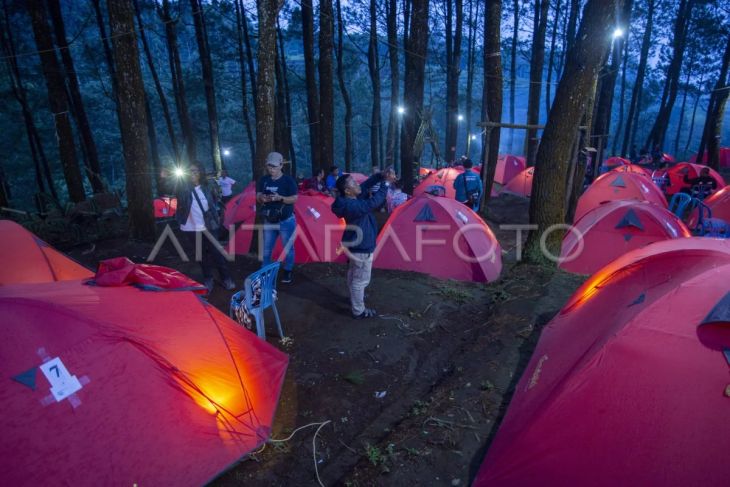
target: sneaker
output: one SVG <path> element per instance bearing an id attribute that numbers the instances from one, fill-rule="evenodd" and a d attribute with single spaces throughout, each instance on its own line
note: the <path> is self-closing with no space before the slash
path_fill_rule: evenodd
<path id="1" fill-rule="evenodd" d="M 376 317 L 378 316 L 376 310 L 371 308 L 366 308 L 363 312 L 358 315 L 353 314 L 353 318 L 356 319 L 364 319 Z"/>
<path id="2" fill-rule="evenodd" d="M 206 278 L 204 282 L 204 286 L 205 286 L 209 295 L 212 291 L 214 286 L 214 282 L 213 278 Z"/>
<path id="3" fill-rule="evenodd" d="M 291 271 L 284 271 L 283 274 L 281 281 L 283 283 L 291 283 L 293 279 L 293 272 Z"/>
<path id="4" fill-rule="evenodd" d="M 236 287 L 236 285 L 232 278 L 228 278 L 223 281 L 223 287 L 228 291 L 234 290 Z"/>

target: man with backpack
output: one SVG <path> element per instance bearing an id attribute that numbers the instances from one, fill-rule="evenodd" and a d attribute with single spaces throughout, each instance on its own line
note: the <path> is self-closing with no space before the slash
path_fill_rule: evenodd
<path id="1" fill-rule="evenodd" d="M 482 189 L 482 181 L 479 175 L 472 170 L 473 162 L 468 158 L 463 161 L 464 172 L 460 174 L 454 179 L 453 186 L 456 192 L 455 199 L 475 211 L 479 211 Z"/>

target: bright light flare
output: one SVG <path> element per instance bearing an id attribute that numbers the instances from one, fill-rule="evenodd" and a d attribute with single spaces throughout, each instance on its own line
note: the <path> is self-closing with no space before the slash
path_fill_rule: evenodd
<path id="1" fill-rule="evenodd" d="M 471 140 L 474 141 L 478 140 L 477 139 L 477 135 L 472 134 L 471 136 Z"/>
<path id="2" fill-rule="evenodd" d="M 405 113 L 405 107 L 402 106 L 398 106 L 397 108 L 397 112 L 402 115 L 403 114 Z"/>
<path id="3" fill-rule="evenodd" d="M 459 121 L 463 121 L 464 120 L 464 116 L 462 114 L 458 114 L 457 116 L 457 120 Z"/>
<path id="4" fill-rule="evenodd" d="M 185 174 L 186 174 L 184 169 L 180 167 L 176 167 L 173 171 L 173 173 L 176 177 L 180 178 L 185 176 Z"/>
<path id="5" fill-rule="evenodd" d="M 228 157 L 226 156 L 230 156 L 231 152 L 229 149 L 223 149 L 222 154 L 223 152 L 223 156 Z"/>
<path id="6" fill-rule="evenodd" d="M 615 29 L 613 33 L 613 37 L 614 39 L 618 38 L 623 37 L 624 33 L 624 30 L 621 28 L 619 27 Z"/>

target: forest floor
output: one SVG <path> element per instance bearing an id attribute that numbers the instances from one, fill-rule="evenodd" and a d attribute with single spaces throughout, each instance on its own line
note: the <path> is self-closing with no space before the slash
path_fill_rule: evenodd
<path id="1" fill-rule="evenodd" d="M 314 460 L 312 449 L 315 426 L 299 431 L 289 442 L 266 446 L 262 451 L 247 456 L 211 484 L 217 486 L 244 485 L 317 485 L 314 461 L 324 485 L 468 485 L 474 477 L 512 395 L 512 391 L 537 342 L 541 330 L 584 279 L 580 277 L 549 269 L 515 262 L 515 232 L 499 230 L 499 224 L 527 223 L 527 201 L 505 195 L 490 202 L 490 224 L 503 248 L 504 269 L 500 280 L 486 285 L 440 280 L 419 274 L 374 269 L 367 302 L 383 315 L 378 319 L 354 320 L 349 316 L 345 266 L 333 264 L 312 264 L 296 267 L 292 285 L 279 284 L 278 307 L 288 340 L 284 344 L 271 335 L 267 340 L 291 356 L 273 428 L 273 438 L 286 438 L 298 426 L 330 420 L 317 434 Z M 66 249 L 72 257 L 94 269 L 99 260 L 124 255 L 140 263 L 149 255 L 152 246 L 118 238 Z M 201 278 L 198 264 L 182 262 L 165 246 L 154 262 L 178 269 L 194 278 Z M 244 277 L 260 267 L 256 259 L 239 256 L 232 265 L 240 287 Z M 209 301 L 227 314 L 231 293 L 217 286 Z"/>

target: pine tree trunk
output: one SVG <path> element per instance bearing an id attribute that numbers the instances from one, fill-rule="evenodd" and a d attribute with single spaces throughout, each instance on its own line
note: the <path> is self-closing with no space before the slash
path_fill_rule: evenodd
<path id="1" fill-rule="evenodd" d="M 647 22 L 645 28 L 642 43 L 639 62 L 637 69 L 636 79 L 632 93 L 626 124 L 621 152 L 621 156 L 625 157 L 629 150 L 629 145 L 633 146 L 635 138 L 636 124 L 639 112 L 638 108 L 640 103 L 647 63 L 649 50 L 651 43 L 651 35 L 653 28 L 653 20 L 655 4 L 655 0 L 648 0 Z"/>
<path id="2" fill-rule="evenodd" d="M 174 95 L 176 108 L 184 140 L 188 164 L 197 160 L 196 140 L 193 130 L 189 112 L 177 39 L 176 25 L 179 20 L 173 20 L 170 14 L 170 9 L 169 0 L 163 0 L 161 8 L 158 8 L 158 13 L 165 27 L 165 34 Z"/>
<path id="3" fill-rule="evenodd" d="M 730 36 L 728 36 L 726 48 L 724 53 L 719 75 L 711 95 L 704 127 L 703 134 L 698 152 L 697 161 L 699 164 L 705 162 L 713 169 L 719 169 L 719 144 L 726 102 L 730 91 L 727 87 L 728 85 L 728 71 L 730 68 Z M 707 158 L 704 152 L 708 153 Z"/>
<path id="4" fill-rule="evenodd" d="M 581 4 L 581 0 L 571 0 L 571 5 L 569 13 L 568 22 L 568 27 L 566 33 L 566 46 L 564 50 L 567 55 L 572 48 L 576 40 L 576 34 L 578 17 L 580 9 Z"/>
<path id="5" fill-rule="evenodd" d="M 130 238 L 151 241 L 155 235 L 151 185 L 151 178 L 139 176 L 149 174 L 147 128 L 148 123 L 144 105 L 145 97 L 134 23 L 134 10 L 131 0 L 116 0 L 109 3 L 109 18 L 118 86 L 119 109 L 118 114 L 126 171 L 126 192 L 128 204 Z"/>
<path id="6" fill-rule="evenodd" d="M 560 9 L 562 1 L 561 0 L 557 0 L 554 19 L 552 28 L 550 50 L 547 73 L 546 88 L 546 96 L 545 100 L 546 108 L 546 113 L 549 113 L 551 102 L 551 88 L 554 60 L 554 52 L 556 47 L 557 29 L 560 17 Z"/>
<path id="7" fill-rule="evenodd" d="M 274 150 L 275 88 L 276 21 L 281 5 L 278 0 L 257 0 L 258 24 L 258 49 L 257 58 L 258 62 L 256 110 L 256 153 L 253 177 L 256 180 L 265 174 L 265 161 L 268 154 Z"/>
<path id="8" fill-rule="evenodd" d="M 405 112 L 403 116 L 403 127 L 401 137 L 401 169 L 404 192 L 411 194 L 413 190 L 414 174 L 414 164 L 418 165 L 418 159 L 413 152 L 413 148 L 420 120 L 419 115 L 423 110 L 425 68 L 429 31 L 429 0 L 412 0 L 411 4 L 410 19 L 407 19 L 408 35 L 404 42 L 405 60 L 404 85 L 404 96 Z"/>
<path id="9" fill-rule="evenodd" d="M 514 0 L 513 9 L 513 27 L 511 47 L 510 74 L 510 102 L 509 123 L 514 124 L 515 122 L 515 106 L 516 86 L 517 74 L 516 70 L 517 48 L 519 33 L 519 0 Z M 510 153 L 514 153 L 514 139 L 515 129 L 509 129 L 508 149 Z"/>
<path id="10" fill-rule="evenodd" d="M 66 37 L 65 28 L 61 11 L 59 0 L 48 0 L 47 4 L 52 22 L 57 46 L 64 66 L 68 89 L 70 106 L 80 134 L 87 161 L 86 174 L 94 193 L 104 193 L 105 189 L 102 177 L 97 148 L 91 132 L 90 126 L 82 99 L 77 76 L 70 50 Z"/>
<path id="11" fill-rule="evenodd" d="M 692 115 L 690 123 L 690 129 L 684 149 L 684 152 L 687 153 L 689 149 L 694 131 L 695 127 L 696 116 L 697 110 L 699 103 L 701 92 L 697 90 L 693 107 Z M 698 86 L 702 86 L 704 79 L 702 73 L 698 81 Z"/>
<path id="12" fill-rule="evenodd" d="M 316 64 L 314 58 L 314 40 L 313 13 L 312 0 L 302 0 L 301 6 L 303 29 L 303 48 L 305 68 L 306 87 L 307 97 L 307 112 L 308 116 L 312 171 L 315 175 L 319 169 L 323 168 L 320 156 L 319 127 L 319 98 L 316 75 Z"/>
<path id="13" fill-rule="evenodd" d="M 661 104 L 654 124 L 646 140 L 646 147 L 663 146 L 670 117 L 677 95 L 687 36 L 691 20 L 692 9 L 694 5 L 694 0 L 681 0 L 673 33 L 673 49 L 671 61 L 668 67 Z"/>
<path id="14" fill-rule="evenodd" d="M 150 156 L 152 163 L 154 175 L 156 194 L 160 195 L 164 194 L 164 181 L 162 177 L 162 166 L 159 154 L 158 141 L 155 125 L 156 124 L 149 122 L 153 120 L 149 99 L 150 99 L 149 95 L 145 91 L 145 99 L 144 103 L 146 116 L 148 121 L 147 126 L 147 130 L 149 142 Z"/>
<path id="15" fill-rule="evenodd" d="M 380 152 L 381 108 L 380 78 L 379 65 L 377 26 L 376 19 L 377 15 L 376 8 L 376 0 L 370 0 L 370 23 L 369 42 L 367 54 L 368 62 L 368 68 L 373 91 L 370 129 L 371 131 L 371 165 L 381 167 L 381 162 L 379 156 Z"/>
<path id="16" fill-rule="evenodd" d="M 53 116 L 61 163 L 68 191 L 69 199 L 75 203 L 83 201 L 85 197 L 81 172 L 77 161 L 73 134 L 62 73 L 60 65 L 56 57 L 43 0 L 30 0 L 25 3 L 31 15 L 33 32 L 47 89 L 50 108 Z"/>
<path id="17" fill-rule="evenodd" d="M 693 51 L 687 72 L 680 111 L 679 119 L 677 124 L 677 128 L 673 150 L 673 154 L 678 157 L 679 144 L 681 136 L 682 127 L 683 129 L 686 108 L 686 104 L 688 96 L 689 86 L 694 64 L 694 53 Z"/>
<path id="18" fill-rule="evenodd" d="M 526 246 L 525 254 L 528 260 L 534 262 L 546 262 L 547 258 L 541 250 L 541 242 L 545 243 L 547 249 L 554 257 L 559 255 L 563 231 L 549 231 L 552 225 L 563 223 L 565 214 L 565 188 L 567 165 L 582 115 L 586 112 L 586 104 L 598 75 L 600 61 L 604 57 L 615 21 L 616 9 L 616 0 L 587 0 L 582 21 L 573 49 L 569 52 L 564 73 L 558 85 L 553 103 L 538 151 L 530 203 L 530 221 L 538 226 L 537 230 L 530 232 Z"/>
<path id="19" fill-rule="evenodd" d="M 215 96 L 214 79 L 206 26 L 201 0 L 190 0 L 195 30 L 195 35 L 202 67 L 202 75 L 208 115 L 208 121 L 211 149 L 212 160 L 216 174 L 220 173 L 222 165 L 219 136 L 218 121 Z"/>
<path id="20" fill-rule="evenodd" d="M 446 31 L 446 48 L 447 60 L 446 64 L 447 92 L 446 96 L 447 108 L 446 113 L 445 156 L 447 161 L 454 161 L 456 157 L 456 148 L 459 123 L 458 119 L 459 113 L 458 103 L 461 56 L 462 33 L 463 27 L 463 0 L 446 0 L 447 8 Z M 455 17 L 455 25 L 452 31 L 452 17 Z"/>
<path id="21" fill-rule="evenodd" d="M 533 25 L 534 30 L 530 68 L 530 83 L 527 114 L 527 125 L 537 125 L 539 122 L 540 108 L 540 100 L 542 89 L 542 80 L 544 63 L 545 45 L 549 0 L 535 0 L 534 24 Z M 539 143 L 537 136 L 537 130 L 533 129 L 528 129 L 525 147 L 526 161 L 528 166 L 534 166 L 536 161 L 536 156 Z"/>
<path id="22" fill-rule="evenodd" d="M 399 104 L 400 93 L 399 86 L 398 44 L 397 31 L 397 0 L 387 0 L 388 13 L 386 18 L 387 28 L 388 50 L 390 73 L 391 92 L 390 101 L 390 111 L 386 141 L 386 166 L 394 166 L 397 158 L 396 154 L 397 130 L 399 122 L 397 108 Z"/>
<path id="23" fill-rule="evenodd" d="M 327 166 L 333 165 L 334 161 L 334 110 L 333 87 L 333 32 L 334 26 L 332 0 L 320 0 L 319 13 L 320 22 L 319 41 L 319 95 L 320 155 L 320 164 Z"/>
<path id="24" fill-rule="evenodd" d="M 465 136 L 465 145 L 467 149 L 466 156 L 471 159 L 472 131 L 473 88 L 475 68 L 476 50 L 476 20 L 479 14 L 479 0 L 476 1 L 476 12 L 473 11 L 473 0 L 469 0 L 468 38 L 467 41 L 467 74 L 466 97 L 465 123 L 467 128 Z"/>
<path id="25" fill-rule="evenodd" d="M 143 48 L 147 65 L 152 77 L 156 92 L 160 101 L 170 142 L 172 146 L 173 153 L 175 160 L 179 160 L 180 154 L 178 147 L 177 139 L 170 114 L 169 106 L 157 73 L 152 54 L 149 47 L 144 29 L 144 25 L 139 7 L 138 0 L 134 0 L 135 15 L 137 20 L 139 35 Z M 149 120 L 151 124 L 152 119 L 150 116 Z"/>
<path id="26" fill-rule="evenodd" d="M 485 7 L 484 32 L 484 48 L 483 52 L 484 74 L 482 105 L 482 119 L 498 123 L 502 121 L 503 86 L 503 77 L 501 55 L 501 40 L 500 36 L 502 0 L 486 0 Z M 489 130 L 488 142 L 482 143 L 482 166 L 483 188 L 481 210 L 484 215 L 487 211 L 486 204 L 489 200 L 494 179 L 500 144 L 500 128 Z M 488 147 L 488 157 L 485 153 Z"/>
<path id="27" fill-rule="evenodd" d="M 291 177 L 297 177 L 297 171 L 296 157 L 292 134 L 292 126 L 291 99 L 288 80 L 288 71 L 287 62 L 284 45 L 284 36 L 280 27 L 278 17 L 277 20 L 277 33 L 279 48 L 279 54 L 281 61 L 281 75 L 283 83 L 283 91 L 284 95 L 283 100 L 285 105 L 286 127 L 286 135 L 290 158 L 291 170 Z"/>
<path id="28" fill-rule="evenodd" d="M 624 50 L 622 67 L 621 86 L 619 105 L 618 125 L 614 133 L 611 153 L 616 156 L 620 139 L 620 135 L 623 129 L 625 110 L 626 75 L 628 60 L 628 56 L 629 36 L 630 28 L 628 28 L 626 36 L 626 41 L 624 44 Z"/>
<path id="29" fill-rule="evenodd" d="M 287 128 L 286 107 L 284 87 L 284 79 L 281 53 L 278 48 L 275 54 L 275 77 L 276 81 L 275 96 L 275 116 L 274 139 L 274 144 L 276 151 L 281 153 L 286 161 L 290 161 L 292 149 L 289 144 L 289 138 L 287 134 Z M 280 38 L 277 34 L 277 43 L 280 42 Z"/>
<path id="30" fill-rule="evenodd" d="M 581 149 L 587 146 L 592 146 L 591 141 L 591 132 L 587 130 L 581 130 L 575 140 L 572 152 L 571 165 L 566 183 L 566 189 L 567 193 L 566 198 L 567 203 L 565 221 L 568 222 L 573 222 L 576 207 L 578 200 L 581 195 L 588 159 L 588 155 Z M 586 109 L 583 118 L 582 126 L 590 127 L 594 124 L 592 118 L 595 106 L 595 98 L 598 85 L 597 80 L 589 90 L 589 95 L 586 102 Z M 597 174 L 595 167 L 600 164 L 600 160 L 593 154 L 594 159 L 592 162 L 594 166 L 593 174 Z"/>
<path id="31" fill-rule="evenodd" d="M 338 27 L 337 50 L 337 73 L 339 86 L 345 107 L 344 123 L 345 131 L 345 171 L 348 172 L 352 171 L 353 150 L 352 121 L 352 105 L 345 81 L 344 74 L 343 30 L 344 30 L 341 11 L 341 1 L 337 0 L 337 21 Z M 378 117 L 380 113 L 380 107 L 378 102 Z"/>
<path id="32" fill-rule="evenodd" d="M 244 37 L 243 26 L 246 21 L 242 4 L 242 0 L 234 0 L 235 11 L 236 15 L 237 49 L 239 63 L 241 87 L 242 115 L 249 145 L 251 157 L 253 159 L 255 152 L 255 143 L 252 130 L 248 106 L 248 101 L 247 84 L 246 80 L 247 76 L 251 79 L 255 78 L 253 72 L 247 73 L 246 64 L 244 54 Z"/>

